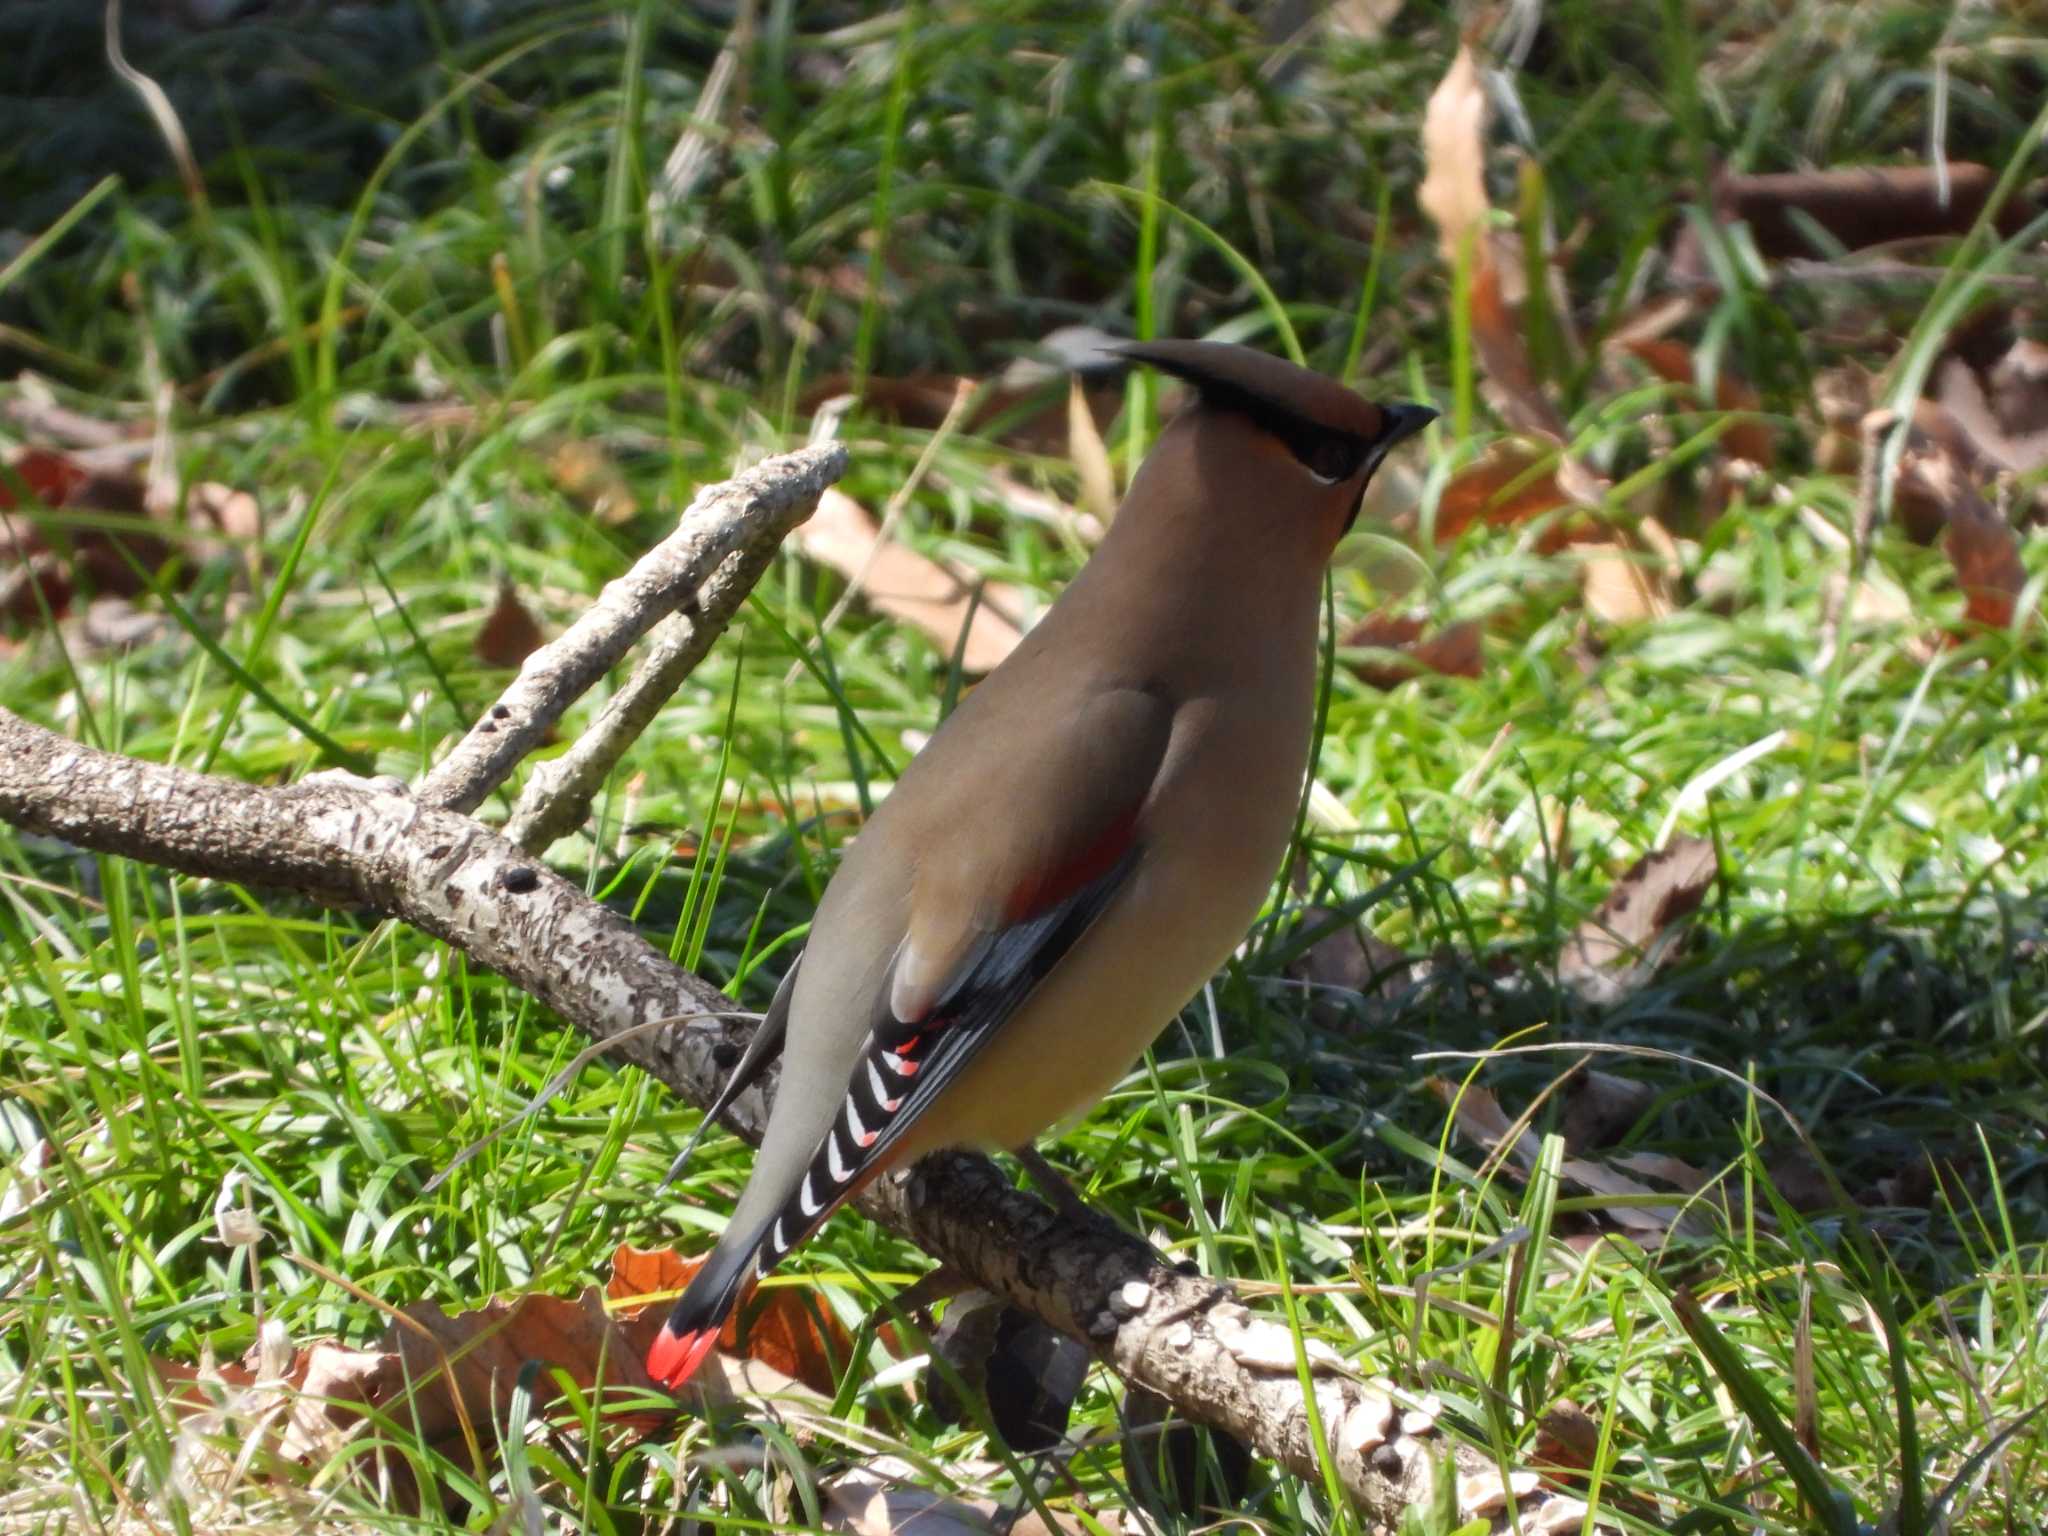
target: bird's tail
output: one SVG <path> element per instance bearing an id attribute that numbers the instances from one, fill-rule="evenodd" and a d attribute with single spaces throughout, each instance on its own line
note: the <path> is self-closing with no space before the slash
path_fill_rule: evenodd
<path id="1" fill-rule="evenodd" d="M 649 1374 L 672 1391 L 682 1389 L 706 1359 L 740 1299 L 766 1233 L 764 1228 L 747 1233 L 730 1227 L 678 1298 L 646 1361 Z"/>

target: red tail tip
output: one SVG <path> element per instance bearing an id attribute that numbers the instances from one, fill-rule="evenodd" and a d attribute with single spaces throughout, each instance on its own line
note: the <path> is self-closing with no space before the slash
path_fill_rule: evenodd
<path id="1" fill-rule="evenodd" d="M 721 1329 L 713 1327 L 686 1333 L 676 1333 L 671 1326 L 665 1326 L 650 1349 L 646 1362 L 649 1375 L 673 1392 L 687 1385 L 716 1344 Z"/>

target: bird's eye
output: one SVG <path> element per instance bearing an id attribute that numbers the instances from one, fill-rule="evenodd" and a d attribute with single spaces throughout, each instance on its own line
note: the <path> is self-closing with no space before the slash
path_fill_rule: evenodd
<path id="1" fill-rule="evenodd" d="M 1353 476 L 1364 461 L 1367 445 L 1349 434 L 1331 433 L 1317 433 L 1304 442 L 1290 445 L 1299 461 L 1319 483 L 1327 485 L 1337 484 Z"/>

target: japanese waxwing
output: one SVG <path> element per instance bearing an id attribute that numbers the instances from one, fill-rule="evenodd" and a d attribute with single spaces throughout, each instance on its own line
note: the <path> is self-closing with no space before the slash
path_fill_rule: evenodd
<path id="1" fill-rule="evenodd" d="M 654 1378 L 678 1387 L 698 1369 L 751 1279 L 764 1276 L 870 1180 L 939 1147 L 1019 1148 L 1104 1095 L 1228 956 L 1258 912 L 1282 861 L 1304 780 L 1314 715 L 1323 569 L 1384 455 L 1436 416 L 1425 406 L 1374 404 L 1326 377 L 1249 348 L 1205 341 L 1122 344 L 1121 357 L 1179 376 L 1195 397 L 1162 432 L 1097 551 L 1047 614 L 935 732 L 852 843 L 820 904 L 805 947 L 704 1124 L 708 1124 L 780 1054 L 781 1078 L 751 1177 L 718 1243 L 676 1304 L 647 1361 Z"/>

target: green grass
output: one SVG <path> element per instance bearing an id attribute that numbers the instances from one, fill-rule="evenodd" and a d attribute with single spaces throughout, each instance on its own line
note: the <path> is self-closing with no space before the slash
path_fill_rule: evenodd
<path id="1" fill-rule="evenodd" d="M 1551 381 L 1590 463 L 1641 484 L 1730 600 L 1624 630 L 1585 617 L 1571 560 L 1510 529 L 1391 559 L 1385 530 L 1356 540 L 1333 584 L 1340 623 L 1393 600 L 1396 570 L 1436 621 L 1484 620 L 1484 674 L 1375 692 L 1338 670 L 1317 773 L 1358 824 L 1310 828 L 1311 892 L 1433 968 L 1395 999 L 1310 992 L 1287 973 L 1304 939 L 1291 894 L 1143 1067 L 1054 1150 L 1101 1205 L 1416 1394 L 1504 1466 L 1531 1462 L 1544 1416 L 1568 1398 L 1598 1418 L 1600 1519 L 1632 1529 L 1800 1532 L 1801 1457 L 1786 1449 L 1809 1341 L 1815 1477 L 1861 1522 L 1927 1509 L 1978 1448 L 2048 1395 L 2041 1303 L 2048 1210 L 2041 764 L 2048 662 L 2027 633 L 1914 649 L 1961 609 L 1941 556 L 1884 531 L 1873 557 L 1922 617 L 1853 631 L 1833 665 L 1819 661 L 1824 587 L 1843 559 L 1795 510 L 1849 528 L 1854 483 L 1810 470 L 1809 379 L 1821 367 L 1888 362 L 1934 300 L 1740 283 L 1699 324 L 1704 350 L 1758 385 L 1787 457 L 1713 523 L 1668 448 L 1709 424 L 1580 368 Z M 275 783 L 322 766 L 318 732 L 383 771 L 415 777 L 503 684 L 468 648 L 501 575 L 555 628 L 665 527 L 694 487 L 807 430 L 789 402 L 832 373 L 993 372 L 1057 324 L 1246 338 L 1389 394 L 1447 396 L 1456 370 L 1446 277 L 1415 204 L 1418 117 L 1464 18 L 1413 0 L 1381 41 L 1322 36 L 1277 71 L 1253 23 L 1216 8 L 761 7 L 705 180 L 656 228 L 645 200 L 726 34 L 665 6 L 340 7 L 286 53 L 276 20 L 192 36 L 131 18 L 128 55 L 170 88 L 208 170 L 211 214 L 194 216 L 148 123 L 103 72 L 93 8 L 16 0 L 0 34 L 39 85 L 2 104 L 11 221 L 25 239 L 0 276 L 5 345 L 78 409 L 146 423 L 155 378 L 173 380 L 178 471 L 251 489 L 267 508 L 262 570 L 193 542 L 178 600 L 191 624 L 127 654 L 81 647 L 75 630 L 16 630 L 0 667 L 0 704 L 137 755 Z M 216 1495 L 147 1361 L 239 1357 L 271 1317 L 300 1341 L 373 1339 L 391 1306 L 584 1287 L 620 1240 L 701 1247 L 745 1177 L 744 1149 L 717 1137 L 677 1189 L 651 1193 L 693 1115 L 636 1074 L 592 1066 L 535 1121 L 421 1195 L 435 1169 L 533 1095 L 581 1044 L 527 999 L 401 928 L 0 836 L 0 1103 L 53 1158 L 0 1239 L 0 1526 L 25 1529 L 489 1526 L 528 1493 L 578 1527 L 621 1532 L 808 1520 L 788 1446 L 704 1423 L 631 1447 L 572 1429 L 478 1468 L 384 1425 L 432 1496 L 409 1515 L 325 1463 Z M 1579 235 L 1563 273 L 1581 327 L 1621 313 L 1629 274 L 1706 171 L 1922 155 L 1940 43 L 1950 149 L 2022 172 L 2042 48 L 2003 11 L 1671 2 L 1655 9 L 1557 3 L 1515 81 L 1551 225 Z M 857 608 L 820 639 L 837 586 L 793 558 L 631 757 L 584 835 L 551 856 L 710 977 L 763 1004 L 828 876 L 863 782 L 886 781 L 952 693 L 948 656 Z M 1482 1166 L 1424 1080 L 1470 1072 L 1516 1114 L 1597 1044 L 1596 1065 L 1655 1090 L 1620 1146 L 1720 1174 L 1730 1209 L 1698 1208 L 1708 1235 L 1645 1252 L 1545 1158 L 1529 1182 Z M 1720 845 L 1723 872 L 1680 959 L 1619 1007 L 1593 1011 L 1548 980 L 1561 942 L 1671 821 Z M 1050 594 L 1079 556 L 989 491 L 993 471 L 1072 495 L 1072 465 L 964 434 L 946 442 L 903 524 L 911 543 Z M 1019 1498 L 1001 1457 L 862 1371 L 815 1465 L 901 1454 L 933 1485 Z M 1132 1499 L 1116 1446 L 1118 1383 L 1097 1370 L 1077 1406 L 1061 1518 L 1113 1520 Z M 851 1320 L 922 1259 L 845 1216 L 794 1264 Z M 2036 1420 L 2007 1444 L 1956 1528 L 2038 1532 L 2048 1517 L 2048 1438 Z M 607 529 L 556 488 L 547 465 L 561 437 L 605 444 L 644 510 Z M 925 434 L 853 416 L 848 491 L 879 509 L 925 448 Z M 1248 1514 L 1278 1532 L 1346 1529 L 1323 1492 L 1256 1466 Z M 214 1198 L 240 1172 L 267 1230 L 254 1269 L 213 1241 Z M 1477 448 L 1436 429 L 1409 460 L 1425 507 Z M 1784 743 L 1673 817 L 1685 784 L 1777 730 Z M 1857 1204 L 1795 1209 L 1816 1165 L 1790 1115 Z M 398 408 L 434 397 L 472 408 L 458 425 L 413 425 Z M 1138 388 L 1111 450 L 1148 438 Z"/>

